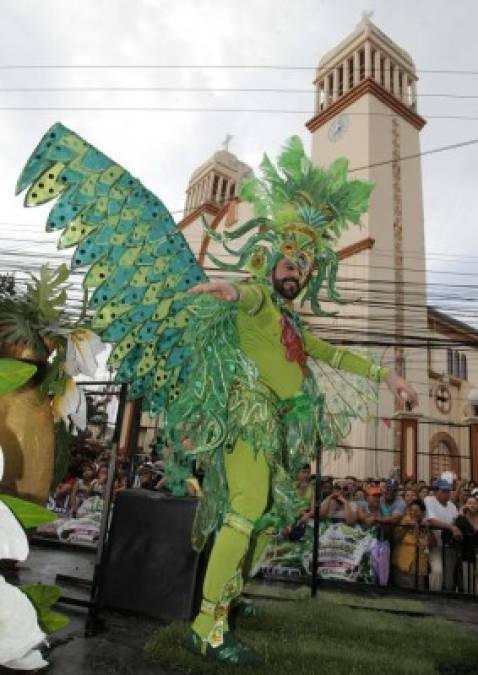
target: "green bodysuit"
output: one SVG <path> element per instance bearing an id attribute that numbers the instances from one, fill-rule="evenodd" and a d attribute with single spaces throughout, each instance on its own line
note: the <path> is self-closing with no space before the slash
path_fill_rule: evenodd
<path id="1" fill-rule="evenodd" d="M 228 631 L 227 616 L 230 602 L 241 593 L 244 567 L 260 556 L 270 536 L 268 529 L 258 533 L 253 528 L 269 506 L 271 483 L 271 462 L 263 448 L 253 447 L 249 441 L 251 430 L 247 429 L 235 439 L 231 452 L 225 453 L 224 458 L 230 508 L 217 535 L 210 558 L 204 584 L 201 610 L 193 624 L 193 629 L 204 641 L 214 647 L 222 645 L 224 631 Z M 237 320 L 240 349 L 257 368 L 258 380 L 257 401 L 269 390 L 271 398 L 281 401 L 298 396 L 303 392 L 306 371 L 298 361 L 287 358 L 287 349 L 283 341 L 283 313 L 265 285 L 245 283 L 238 286 L 239 294 Z M 300 338 L 307 356 L 337 368 L 380 382 L 386 377 L 388 371 L 359 356 L 335 347 L 311 334 L 307 329 L 302 329 Z"/>

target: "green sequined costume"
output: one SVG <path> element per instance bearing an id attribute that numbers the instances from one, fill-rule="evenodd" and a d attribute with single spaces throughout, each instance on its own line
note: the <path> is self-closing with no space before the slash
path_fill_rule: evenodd
<path id="1" fill-rule="evenodd" d="M 194 531 L 194 544 L 200 549 L 211 530 L 219 528 L 209 563 L 204 585 L 204 598 L 200 612 L 193 625 L 194 631 L 210 645 L 220 646 L 226 629 L 229 603 L 241 593 L 243 567 L 258 557 L 267 543 L 270 523 L 284 526 L 292 522 L 302 506 L 296 494 L 293 479 L 303 463 L 314 458 L 316 437 L 319 432 L 330 448 L 338 439 L 326 413 L 319 382 L 296 361 L 287 358 L 286 349 L 282 342 L 284 316 L 294 326 L 309 358 L 343 371 L 378 382 L 382 381 L 386 372 L 363 357 L 335 347 L 315 336 L 302 326 L 298 317 L 263 284 L 240 284 L 240 300 L 232 304 L 203 300 L 201 320 L 195 322 L 191 337 L 197 344 L 193 361 L 190 395 L 183 396 L 170 410 L 170 427 L 179 424 L 180 432 L 190 439 L 193 450 L 184 454 L 201 458 L 205 476 L 205 495 L 197 515 Z M 216 396 L 213 409 L 205 406 L 201 386 L 201 360 L 222 341 L 229 346 L 229 362 L 222 362 L 224 380 L 211 371 L 207 374 L 215 382 Z M 198 339 L 197 326 L 203 321 L 206 325 L 205 336 L 213 334 L 212 323 L 220 317 L 216 324 L 214 346 Z"/>
<path id="2" fill-rule="evenodd" d="M 113 346 L 109 362 L 116 371 L 116 382 L 127 383 L 130 399 L 143 399 L 143 408 L 152 415 L 162 414 L 174 453 L 168 464 L 169 487 L 181 494 L 194 459 L 204 471 L 203 491 L 193 529 L 193 546 L 199 550 L 213 530 L 218 532 L 206 579 L 202 610 L 194 624 L 193 643 L 204 651 L 222 645 L 221 659 L 233 661 L 241 651 L 231 647 L 231 636 L 224 640 L 229 602 L 241 592 L 242 573 L 267 540 L 268 526 L 291 523 L 300 507 L 293 482 L 299 465 L 313 457 L 317 432 L 329 449 L 349 433 L 351 420 L 368 416 L 368 402 L 376 397 L 372 383 L 380 382 L 386 372 L 359 356 L 334 347 L 313 336 L 281 298 L 270 291 L 271 274 L 280 259 L 286 257 L 304 272 L 309 280 L 298 301 L 309 304 L 314 315 L 324 315 L 318 296 L 325 289 L 330 302 L 343 302 L 335 287 L 338 259 L 333 247 L 347 226 L 360 224 L 360 216 L 367 211 L 372 183 L 348 179 L 348 161 L 341 157 L 325 170 L 312 164 L 297 136 L 289 139 L 275 166 L 265 155 L 261 167 L 264 179 L 246 179 L 240 197 L 254 204 L 256 217 L 236 228 L 218 231 L 205 227 L 208 236 L 221 242 L 232 263 L 209 257 L 220 269 L 249 271 L 257 281 L 240 285 L 240 300 L 232 304 L 187 293 L 208 278 L 163 202 L 123 168 L 59 122 L 47 131 L 28 161 L 18 181 L 17 192 L 27 189 L 25 206 L 34 206 L 55 200 L 47 221 L 47 231 L 62 231 L 58 247 L 75 247 L 72 268 L 88 268 L 83 283 L 92 315 L 92 328 Z M 248 234 L 250 238 L 236 250 L 230 244 Z"/>

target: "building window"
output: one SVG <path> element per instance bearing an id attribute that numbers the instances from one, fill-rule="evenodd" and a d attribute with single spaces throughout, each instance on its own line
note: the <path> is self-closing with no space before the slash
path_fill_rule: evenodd
<path id="1" fill-rule="evenodd" d="M 390 87 L 391 93 L 395 93 L 394 89 L 395 73 L 396 68 L 395 65 L 391 64 L 390 69 Z"/>
<path id="2" fill-rule="evenodd" d="M 452 376 L 453 372 L 453 352 L 451 349 L 447 349 L 447 374 Z"/>
<path id="3" fill-rule="evenodd" d="M 227 178 L 223 178 L 222 182 L 221 191 L 221 202 L 224 202 L 226 198 L 227 190 L 228 179 Z"/>
<path id="4" fill-rule="evenodd" d="M 354 84 L 354 60 L 355 59 L 351 58 L 348 61 L 348 86 L 349 90 L 353 88 Z"/>
<path id="5" fill-rule="evenodd" d="M 219 184 L 219 177 L 216 175 L 214 175 L 213 183 L 212 196 L 212 200 L 215 201 L 217 196 Z"/>
<path id="6" fill-rule="evenodd" d="M 375 78 L 376 74 L 375 72 L 376 56 L 377 52 L 375 49 L 371 49 L 371 75 L 373 79 L 377 79 Z"/>
<path id="7" fill-rule="evenodd" d="M 399 96 L 402 100 L 403 96 L 403 72 L 401 71 L 399 71 L 398 79 L 399 85 Z"/>
<path id="8" fill-rule="evenodd" d="M 380 59 L 380 84 L 385 87 L 385 57 L 381 56 Z"/>
<path id="9" fill-rule="evenodd" d="M 366 50 L 362 49 L 359 52 L 359 81 L 362 81 L 365 77 L 365 51 Z"/>
<path id="10" fill-rule="evenodd" d="M 467 359 L 466 355 L 455 350 L 447 349 L 447 374 L 460 379 L 467 380 Z"/>
<path id="11" fill-rule="evenodd" d="M 344 70 L 343 65 L 340 65 L 337 70 L 338 70 L 338 96 L 342 96 L 343 95 L 344 85 Z"/>
<path id="12" fill-rule="evenodd" d="M 321 111 L 325 109 L 326 104 L 325 89 L 325 85 L 324 81 L 321 81 L 319 85 L 318 94 L 318 107 L 319 111 Z"/>
<path id="13" fill-rule="evenodd" d="M 235 196 L 235 183 L 233 182 L 232 181 L 230 186 L 229 193 L 229 197 L 232 198 Z"/>
<path id="14" fill-rule="evenodd" d="M 333 88 L 334 85 L 333 80 L 333 74 L 328 75 L 328 99 L 327 104 L 329 104 L 333 99 L 333 93 L 334 95 Z"/>

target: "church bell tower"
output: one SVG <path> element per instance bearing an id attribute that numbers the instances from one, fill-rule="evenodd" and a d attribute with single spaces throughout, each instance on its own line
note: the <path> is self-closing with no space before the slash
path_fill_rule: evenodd
<path id="1" fill-rule="evenodd" d="M 338 157 L 345 156 L 349 161 L 350 178 L 366 179 L 374 182 L 369 211 L 363 219 L 361 230 L 352 226 L 343 236 L 339 244 L 343 257 L 339 270 L 339 287 L 346 298 L 357 302 L 340 308 L 340 317 L 322 326 L 334 337 L 355 346 L 368 345 L 385 366 L 394 368 L 412 382 L 421 397 L 420 413 L 426 413 L 428 371 L 425 346 L 427 327 L 424 228 L 419 134 L 426 122 L 417 111 L 417 78 L 415 66 L 410 55 L 391 40 L 365 15 L 352 33 L 320 60 L 315 79 L 315 115 L 306 125 L 312 135 L 312 158 L 318 165 L 327 166 Z M 356 442 L 368 447 L 389 447 L 398 453 L 402 442 L 399 435 L 394 438 L 368 424 Z M 382 389 L 376 416 L 380 419 L 391 417 L 401 407 Z M 371 472 L 378 469 L 365 462 Z"/>

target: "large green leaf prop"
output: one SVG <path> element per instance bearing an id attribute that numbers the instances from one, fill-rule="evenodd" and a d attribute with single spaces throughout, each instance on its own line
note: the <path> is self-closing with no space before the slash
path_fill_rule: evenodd
<path id="1" fill-rule="evenodd" d="M 69 624 L 69 619 L 67 615 L 51 610 L 52 606 L 56 604 L 61 596 L 61 590 L 59 587 L 46 585 L 22 585 L 20 588 L 30 600 L 36 610 L 40 627 L 46 634 L 51 634 L 62 629 Z"/>
<path id="2" fill-rule="evenodd" d="M 28 529 L 35 528 L 39 526 L 56 520 L 56 515 L 47 509 L 37 505 L 9 495 L 0 494 L 0 499 L 14 514 L 24 529 Z"/>
<path id="3" fill-rule="evenodd" d="M 17 389 L 30 380 L 35 373 L 37 369 L 35 365 L 17 360 L 5 358 L 0 358 L 0 395 L 6 394 Z"/>

